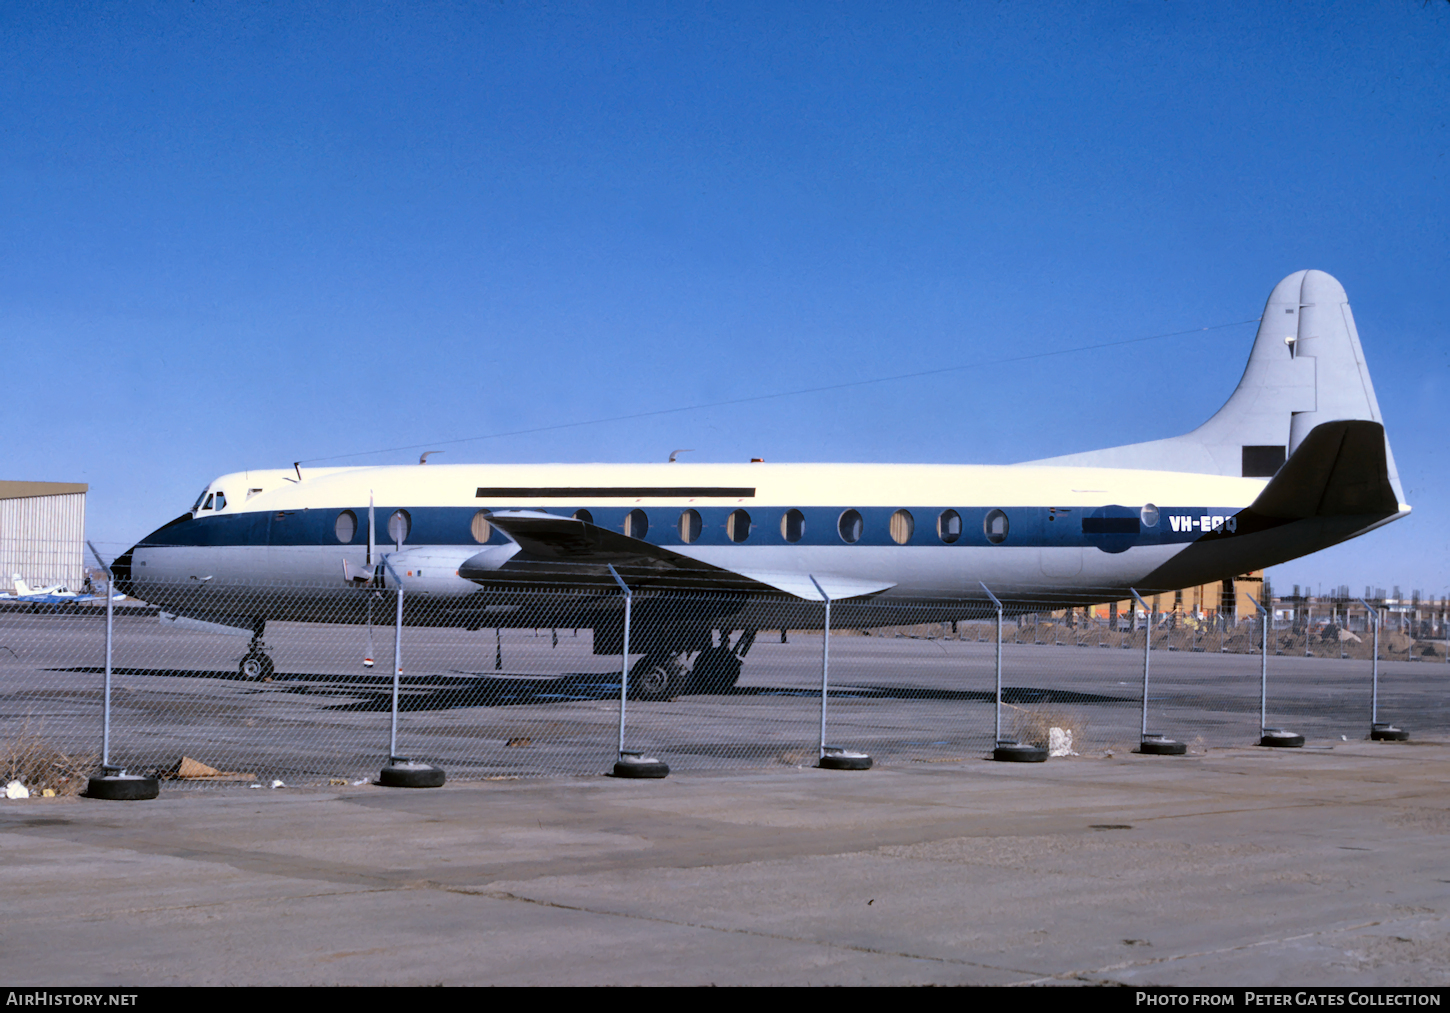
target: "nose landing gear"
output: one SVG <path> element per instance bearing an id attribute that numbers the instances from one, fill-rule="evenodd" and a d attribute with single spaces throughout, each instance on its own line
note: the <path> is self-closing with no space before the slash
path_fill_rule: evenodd
<path id="1" fill-rule="evenodd" d="M 240 661 L 238 669 L 241 678 L 248 681 L 266 681 L 271 679 L 275 670 L 274 662 L 266 652 L 270 649 L 263 644 L 266 620 L 262 619 L 255 622 L 253 628 L 253 635 L 248 647 L 248 652 Z"/>

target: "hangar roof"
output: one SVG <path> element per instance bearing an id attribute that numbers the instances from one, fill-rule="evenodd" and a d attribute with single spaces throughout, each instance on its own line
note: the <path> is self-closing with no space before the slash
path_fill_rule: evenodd
<path id="1" fill-rule="evenodd" d="M 0 480 L 0 500 L 82 493 L 88 492 L 88 485 L 84 483 L 76 483 Z"/>

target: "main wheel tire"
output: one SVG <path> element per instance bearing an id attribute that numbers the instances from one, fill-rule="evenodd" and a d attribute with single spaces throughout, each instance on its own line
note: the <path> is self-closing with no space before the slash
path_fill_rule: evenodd
<path id="1" fill-rule="evenodd" d="M 818 760 L 818 767 L 823 769 L 842 770 L 870 770 L 874 762 L 868 754 L 847 750 L 828 751 Z"/>
<path id="2" fill-rule="evenodd" d="M 1372 725 L 1371 739 L 1375 741 L 1407 741 L 1410 737 L 1408 732 L 1389 723 L 1376 723 Z"/>
<path id="3" fill-rule="evenodd" d="M 1259 744 L 1264 747 L 1279 748 L 1295 748 L 1302 747 L 1305 741 L 1304 736 L 1281 729 L 1264 729 Z"/>
<path id="4" fill-rule="evenodd" d="M 1048 757 L 1048 749 L 1023 743 L 1000 743 L 993 749 L 993 759 L 997 761 L 1008 762 L 1030 763 L 1045 762 Z"/>
<path id="5" fill-rule="evenodd" d="M 661 659 L 647 657 L 638 661 L 630 672 L 629 697 L 647 701 L 668 701 L 683 690 L 686 678 L 679 664 L 673 658 Z"/>
<path id="6" fill-rule="evenodd" d="M 697 658 L 692 669 L 694 687 L 697 692 L 712 694 L 726 694 L 737 684 L 741 669 L 741 661 L 729 648 L 724 646 L 710 648 L 702 652 Z"/>
<path id="7" fill-rule="evenodd" d="M 622 756 L 613 766 L 613 777 L 635 779 L 657 779 L 667 777 L 670 769 L 667 764 L 653 757 L 635 755 Z"/>
<path id="8" fill-rule="evenodd" d="M 271 658 L 265 654 L 253 653 L 243 658 L 239 665 L 239 673 L 243 679 L 250 681 L 259 681 L 271 678 L 276 668 Z"/>
<path id="9" fill-rule="evenodd" d="M 391 763 L 382 768 L 378 781 L 380 785 L 389 787 L 422 788 L 440 787 L 445 783 L 446 774 L 443 769 L 424 763 L 408 761 L 396 763 Z"/>
<path id="10" fill-rule="evenodd" d="M 157 778 L 139 775 L 119 774 L 89 777 L 85 795 L 89 798 L 112 800 L 144 800 L 156 798 L 159 794 L 159 784 Z"/>

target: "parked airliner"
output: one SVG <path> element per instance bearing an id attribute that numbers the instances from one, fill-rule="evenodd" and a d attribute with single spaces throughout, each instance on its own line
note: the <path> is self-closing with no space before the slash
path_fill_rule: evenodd
<path id="1" fill-rule="evenodd" d="M 468 627 L 592 627 L 595 653 L 619 653 L 619 594 L 609 567 L 639 590 L 681 589 L 635 602 L 641 688 L 652 695 L 731 685 L 759 627 L 820 625 L 820 589 L 852 607 L 852 626 L 900 622 L 890 607 L 913 603 L 940 620 L 979 614 L 985 586 L 1017 612 L 1111 601 L 1234 577 L 1342 542 L 1408 514 L 1347 296 L 1335 278 L 1312 269 L 1285 277 L 1269 296 L 1244 375 L 1228 402 L 1202 426 L 1183 436 L 1008 466 L 893 464 L 660 464 L 444 465 L 242 471 L 213 480 L 189 511 L 146 537 L 114 562 L 119 589 L 180 614 L 253 632 L 253 646 L 241 667 L 248 676 L 271 672 L 260 644 L 267 620 L 362 621 L 367 596 L 402 581 L 412 618 Z"/>

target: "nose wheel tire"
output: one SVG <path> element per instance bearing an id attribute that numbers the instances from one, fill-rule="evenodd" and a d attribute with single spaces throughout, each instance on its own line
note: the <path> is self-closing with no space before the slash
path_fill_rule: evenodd
<path id="1" fill-rule="evenodd" d="M 239 673 L 242 678 L 249 681 L 261 681 L 271 678 L 274 673 L 274 664 L 271 658 L 264 654 L 253 653 L 244 657 L 239 664 Z"/>

